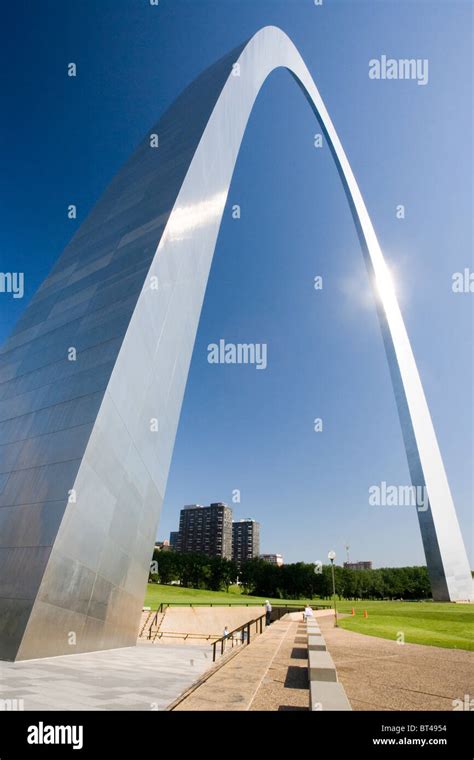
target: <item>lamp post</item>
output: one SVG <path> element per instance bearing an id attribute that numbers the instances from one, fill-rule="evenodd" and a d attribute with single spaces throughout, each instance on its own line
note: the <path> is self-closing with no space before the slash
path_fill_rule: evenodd
<path id="1" fill-rule="evenodd" d="M 333 551 L 329 551 L 328 556 L 329 561 L 330 559 L 332 572 L 333 595 L 333 599 L 335 619 L 335 627 L 338 627 L 336 601 L 335 575 L 334 565 L 334 561 L 336 557 L 336 553 Z"/>

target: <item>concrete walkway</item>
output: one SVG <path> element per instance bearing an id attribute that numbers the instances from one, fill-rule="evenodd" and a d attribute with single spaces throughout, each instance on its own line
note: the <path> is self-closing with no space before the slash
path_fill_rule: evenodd
<path id="1" fill-rule="evenodd" d="M 453 700 L 464 700 L 464 696 L 474 693 L 474 667 L 471 652 L 410 644 L 400 645 L 396 642 L 334 628 L 334 616 L 330 613 L 316 615 L 329 651 L 335 663 L 339 679 L 354 710 L 453 710 Z M 292 613 L 269 627 L 265 632 L 215 673 L 177 706 L 175 710 L 239 710 L 308 710 L 309 695 L 308 690 L 306 637 L 305 626 L 298 620 L 299 615 Z"/>
<path id="2" fill-rule="evenodd" d="M 136 647 L 18 662 L 0 662 L 0 707 L 4 705 L 3 700 L 20 700 L 21 710 L 163 710 L 198 679 L 212 664 L 212 650 L 209 644 L 183 646 L 138 644 Z"/>
<path id="3" fill-rule="evenodd" d="M 174 709 L 178 711 L 194 710 L 199 711 L 226 711 L 308 709 L 309 694 L 308 689 L 306 651 L 302 643 L 298 646 L 298 639 L 303 639 L 304 626 L 299 622 L 291 620 L 287 617 L 273 624 L 215 673 Z"/>
<path id="4" fill-rule="evenodd" d="M 474 693 L 474 660 L 472 652 L 413 644 L 398 644 L 394 641 L 334 628 L 333 620 L 327 618 L 318 620 L 329 651 L 335 663 L 338 675 L 354 710 L 453 710 L 453 700 L 464 699 L 464 695 Z"/>

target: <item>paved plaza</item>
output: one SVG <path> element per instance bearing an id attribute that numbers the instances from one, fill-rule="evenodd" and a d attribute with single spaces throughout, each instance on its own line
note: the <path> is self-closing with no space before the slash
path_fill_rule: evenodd
<path id="1" fill-rule="evenodd" d="M 210 643 L 184 643 L 169 638 L 157 643 L 139 643 L 136 647 L 18 662 L 0 662 L 0 708 L 3 700 L 17 700 L 23 710 L 166 710 L 208 671 L 204 681 L 173 707 L 179 711 L 307 710 L 309 701 L 307 670 L 306 631 L 299 614 L 292 613 L 274 624 L 234 656 L 231 649 L 218 670 L 213 667 Z M 472 693 L 473 673 L 471 652 L 410 644 L 400 645 L 392 641 L 334 628 L 331 611 L 320 611 L 317 616 L 330 653 L 336 664 L 338 675 L 354 710 L 453 710 L 453 701 Z M 4 709 L 10 707 L 12 702 L 4 702 Z"/>
<path id="2" fill-rule="evenodd" d="M 139 644 L 134 647 L 98 652 L 16 662 L 0 662 L 0 700 L 21 700 L 20 704 L 24 710 L 163 710 L 212 665 L 212 649 L 209 644 L 181 645 Z M 3 702 L 4 708 L 10 704 Z"/>

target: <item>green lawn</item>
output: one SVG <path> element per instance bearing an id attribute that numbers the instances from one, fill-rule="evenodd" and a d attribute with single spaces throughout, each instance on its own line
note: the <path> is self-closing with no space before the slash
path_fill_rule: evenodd
<path id="1" fill-rule="evenodd" d="M 396 640 L 398 633 L 403 632 L 405 643 L 415 643 L 448 648 L 456 648 L 474 651 L 473 631 L 474 627 L 474 605 L 425 602 L 406 602 L 372 601 L 356 602 L 340 601 L 336 604 L 340 613 L 350 613 L 353 606 L 356 613 L 354 617 L 345 617 L 338 622 L 345 629 L 389 639 Z M 144 605 L 156 609 L 161 602 L 189 604 L 196 603 L 225 603 L 242 605 L 248 603 L 263 603 L 266 598 L 243 595 L 239 587 L 233 585 L 227 593 L 152 584 L 148 584 Z M 295 605 L 302 604 L 307 600 L 293 600 L 269 599 L 273 603 Z M 324 606 L 331 606 L 331 601 L 315 599 L 310 602 L 313 607 Z M 363 617 L 364 608 L 368 613 L 368 618 Z"/>
<path id="2" fill-rule="evenodd" d="M 353 606 L 356 613 L 354 617 L 346 617 L 340 621 L 340 626 L 348 630 L 389 639 L 396 640 L 399 633 L 404 633 L 404 642 L 474 651 L 474 609 L 473 605 L 427 602 L 363 602 L 353 603 L 341 602 L 338 606 L 341 612 L 350 612 Z M 363 617 L 364 608 L 368 613 L 368 618 Z"/>
<path id="3" fill-rule="evenodd" d="M 263 604 L 266 598 L 262 597 L 248 596 L 241 593 L 240 587 L 236 586 L 231 586 L 228 594 L 224 591 L 216 592 L 199 589 L 185 588 L 177 586 L 172 586 L 156 584 L 148 584 L 145 598 L 144 605 L 156 609 L 161 602 L 177 604 L 176 603 L 188 604 L 197 603 L 204 604 L 221 603 L 241 605 L 250 604 Z M 270 599 L 268 600 L 273 603 L 300 605 L 305 602 L 296 600 Z M 321 602 L 314 600 L 313 605 L 326 605 L 330 602 L 323 601 Z"/>

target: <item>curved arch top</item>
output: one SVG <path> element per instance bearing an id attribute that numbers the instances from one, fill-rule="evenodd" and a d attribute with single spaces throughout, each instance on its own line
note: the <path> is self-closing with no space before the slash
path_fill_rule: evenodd
<path id="1" fill-rule="evenodd" d="M 20 458 L 12 458 L 7 485 L 0 497 L 10 542 L 3 563 L 11 580 L 1 599 L 0 657 L 18 659 L 70 652 L 65 634 L 74 624 L 79 632 L 76 652 L 134 644 L 157 523 L 165 488 L 194 342 L 216 242 L 238 153 L 255 100 L 267 77 L 277 68 L 286 67 L 302 89 L 326 135 L 351 208 L 376 299 L 413 485 L 427 487 L 430 508 L 418 514 L 434 598 L 442 600 L 467 600 L 473 595 L 470 569 L 432 421 L 391 279 L 355 177 L 319 92 L 301 56 L 287 35 L 275 27 L 266 27 L 198 77 L 172 105 L 153 129 L 154 145 L 149 133 L 112 183 L 62 255 L 19 322 L 2 353 L 0 432 L 9 446 L 15 442 L 15 423 L 9 419 L 6 404 L 14 398 L 17 421 L 30 414 L 28 437 L 35 472 L 30 483 Z M 18 556 L 29 557 L 35 569 L 27 582 L 11 578 Z M 71 368 L 64 360 L 65 346 L 77 346 L 79 361 Z M 34 477 L 41 482 L 42 501 L 28 501 Z M 39 528 L 33 542 L 25 525 L 32 517 Z M 45 455 L 44 430 L 49 437 Z M 47 420 L 41 410 L 50 409 Z"/>

